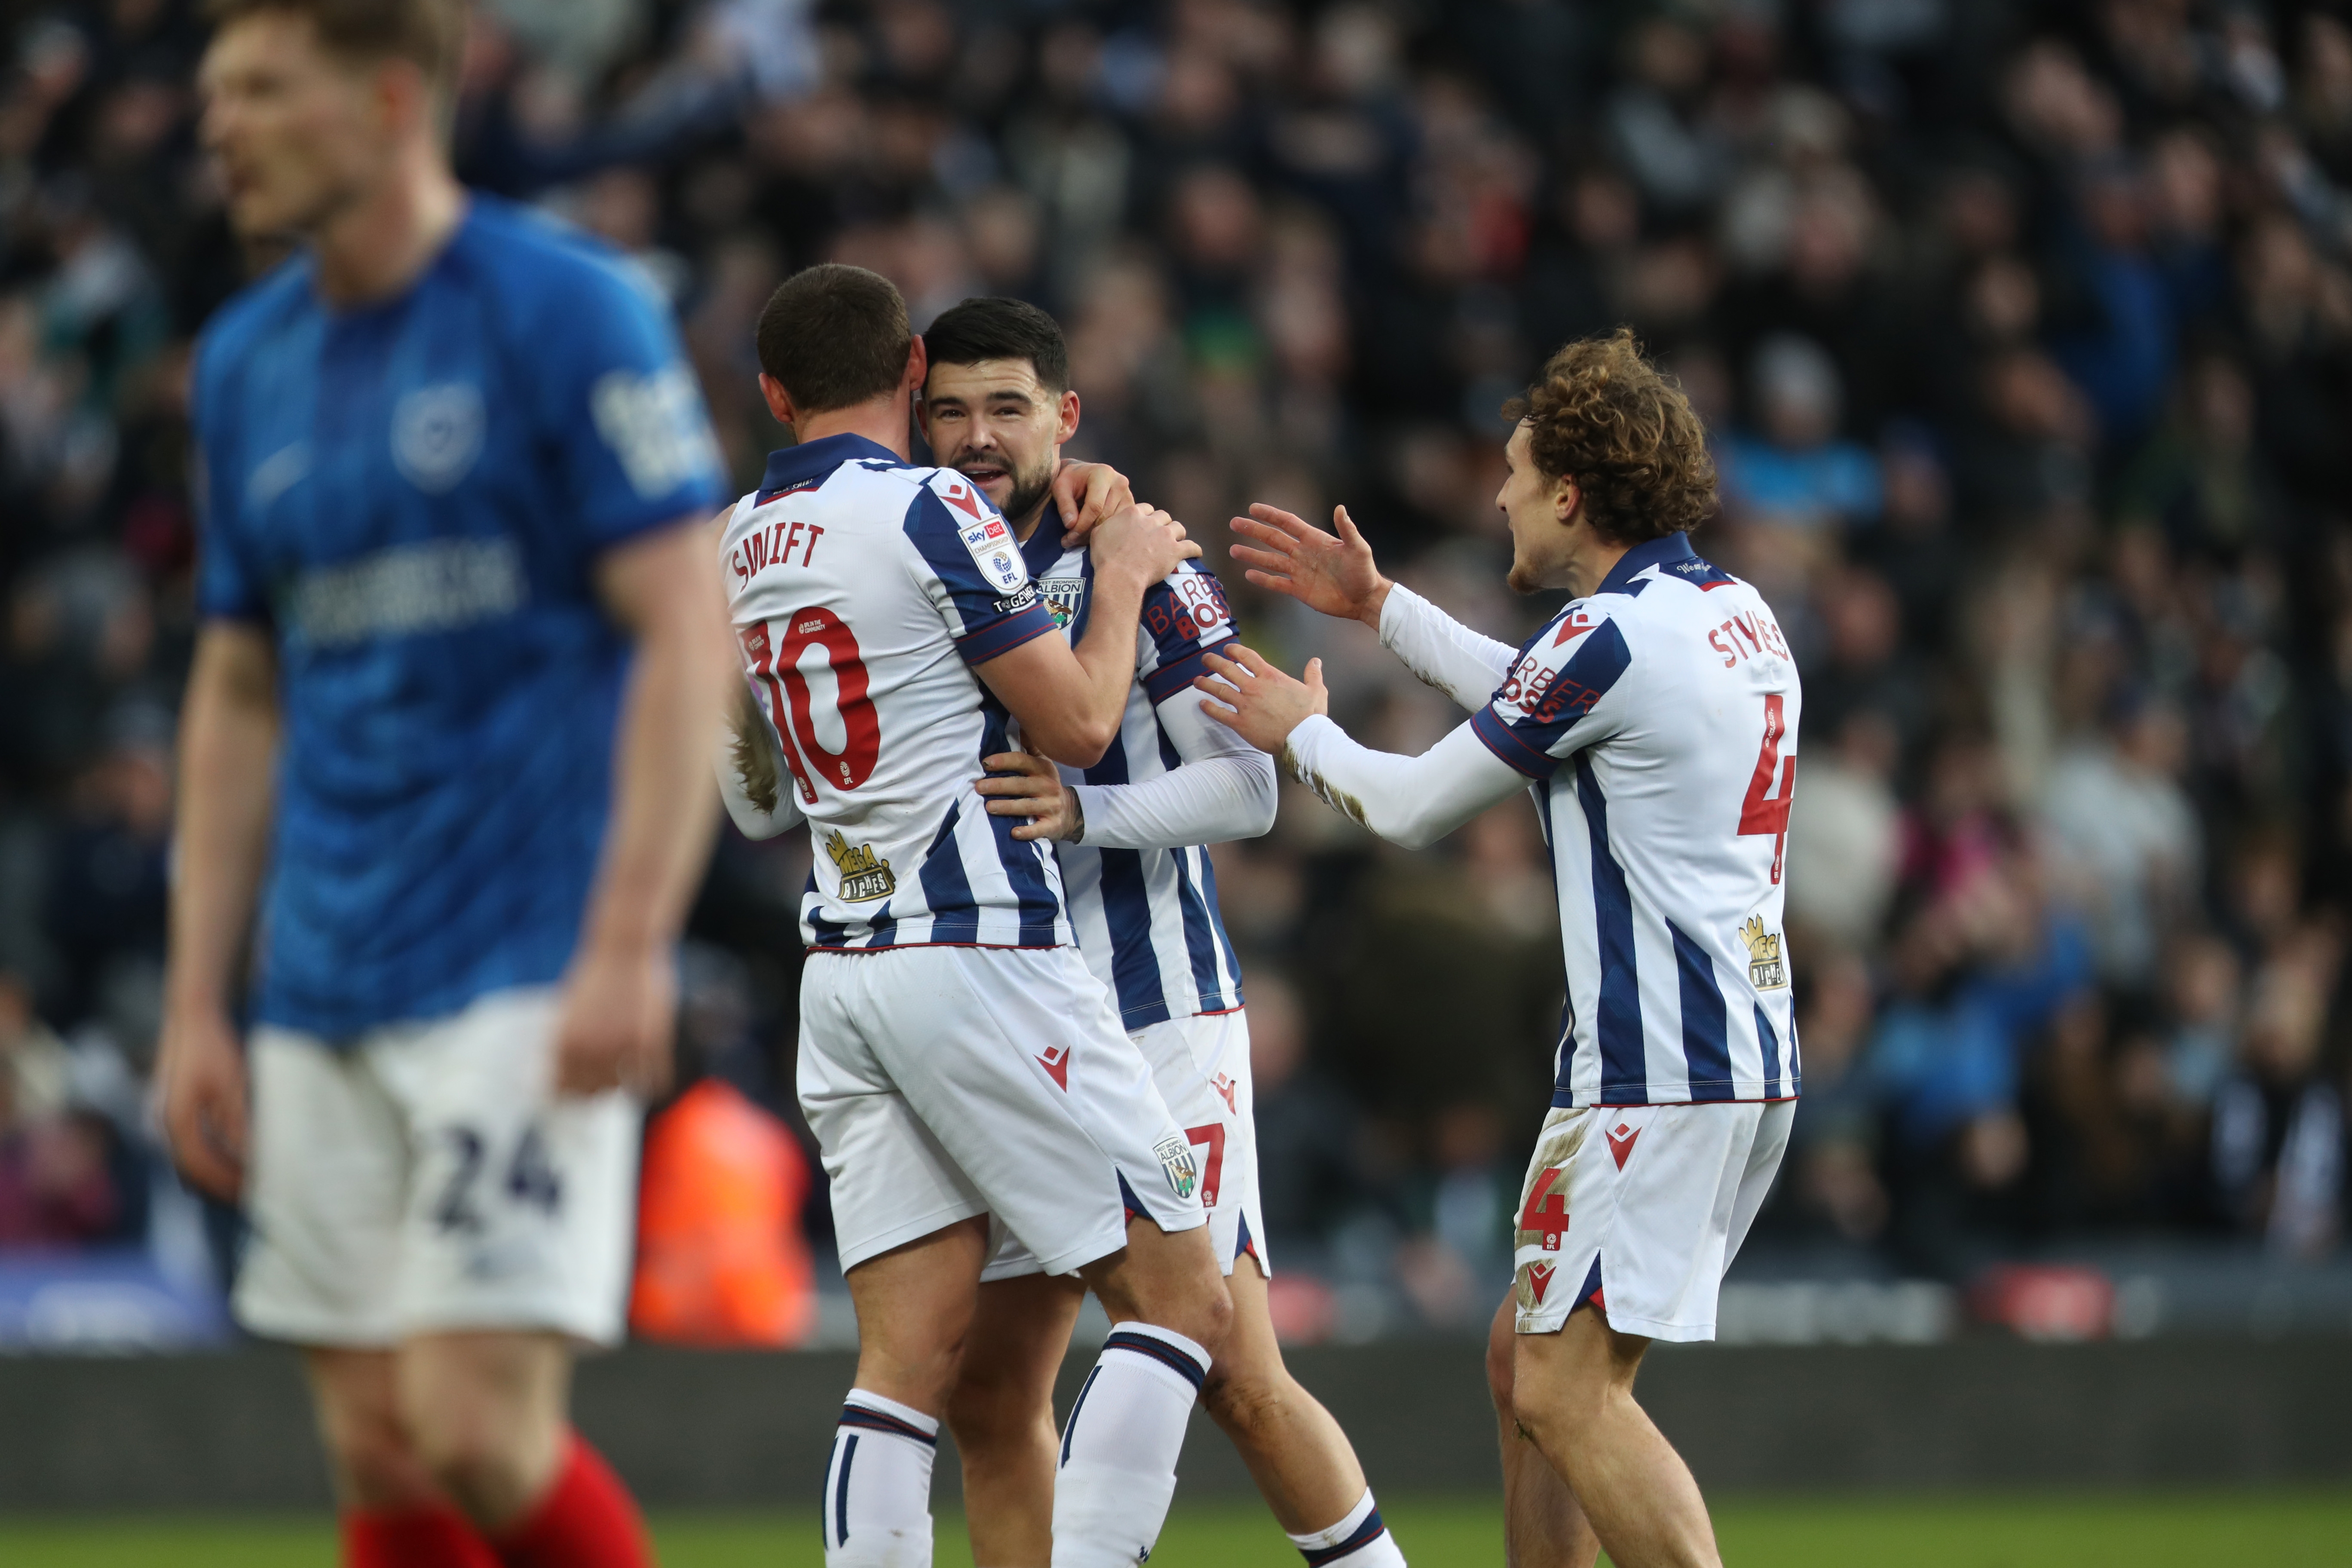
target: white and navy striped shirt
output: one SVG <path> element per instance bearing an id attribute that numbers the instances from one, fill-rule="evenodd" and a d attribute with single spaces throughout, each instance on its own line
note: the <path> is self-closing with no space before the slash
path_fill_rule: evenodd
<path id="1" fill-rule="evenodd" d="M 1697 557 L 1680 532 L 1629 551 L 1592 595 L 1569 605 L 1519 649 L 1499 688 L 1471 721 L 1476 736 L 1503 762 L 1528 777 L 1553 858 L 1562 917 L 1567 992 L 1553 1104 L 1562 1107 L 1794 1099 L 1801 1084 L 1782 917 L 1784 850 L 1801 699 L 1796 666 L 1773 616 L 1755 589 Z"/>
<path id="2" fill-rule="evenodd" d="M 875 442 L 843 434 L 772 454 L 759 490 L 740 500 L 725 530 L 721 548 L 745 668 L 783 748 L 797 808 L 809 821 L 814 861 L 802 910 L 803 937 L 814 949 L 868 949 L 920 944 L 1050 947 L 1073 942 L 1057 866 L 1046 845 L 1011 837 L 1016 819 L 988 815 L 975 788 L 984 756 L 1008 750 L 1009 716 L 970 669 L 1055 628 L 1006 524 L 979 488 L 952 470 L 910 466 Z"/>
<path id="3" fill-rule="evenodd" d="M 1069 912 L 1088 965 L 1112 992 L 1125 1026 L 1131 1031 L 1165 1020 L 1232 1011 L 1244 1005 L 1238 960 L 1222 922 L 1213 868 L 1203 847 L 1112 848 L 1082 844 L 1058 846 Z M 1190 682 L 1202 672 L 1202 655 L 1235 636 L 1231 612 L 1216 577 L 1190 561 L 1145 595 L 1138 631 L 1137 674 L 1117 738 L 1099 763 L 1084 770 L 1062 768 L 1066 784 L 1123 786 L 1161 777 L 1186 761 L 1160 712 L 1162 703 L 1195 699 Z M 1028 568 L 1054 618 L 1074 642 L 1084 633 L 1093 582 L 1093 565 L 1086 545 L 1064 549 L 1056 521 L 1049 513 L 1024 547 Z"/>

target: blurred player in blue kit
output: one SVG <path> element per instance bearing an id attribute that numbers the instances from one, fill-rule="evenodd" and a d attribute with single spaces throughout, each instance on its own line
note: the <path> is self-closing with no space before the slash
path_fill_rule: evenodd
<path id="1" fill-rule="evenodd" d="M 715 820 L 705 763 L 733 676 L 719 584 L 701 526 L 722 493 L 714 444 L 666 310 L 612 252 L 457 184 L 445 145 L 466 18 L 461 0 L 213 0 L 203 131 L 242 235 L 299 243 L 297 254 L 223 307 L 199 344 L 194 394 L 203 467 L 199 637 L 185 710 L 160 1096 L 176 1161 L 194 1183 L 247 1205 L 253 1228 L 234 1304 L 248 1330 L 303 1347 L 355 1568 L 469 1564 L 635 1568 L 652 1560 L 633 1501 L 567 1422 L 572 1351 L 618 1340 L 630 1260 L 639 1100 L 667 1081 L 675 993 L 673 950 Z M 235 1008 L 250 940 L 252 1035 L 240 1051 Z"/>
<path id="2" fill-rule="evenodd" d="M 1566 997 L 1551 1108 L 1529 1165 L 1516 1224 L 1516 1284 L 1495 1322 L 1488 1359 L 1501 1426 L 1510 1560 L 1523 1568 L 1589 1568 L 1602 1548 L 1621 1568 L 1707 1568 L 1720 1563 L 1706 1510 L 1687 1468 L 1632 1397 L 1634 1374 L 1650 1342 L 1712 1339 L 1719 1282 L 1756 1215 L 1784 1152 L 1801 1079 L 1782 924 L 1784 853 L 1801 698 L 1795 663 L 1772 614 L 1756 590 L 1697 556 L 1686 536 L 1715 510 L 1715 477 L 1697 416 L 1623 332 L 1564 347 L 1509 413 L 1508 474 L 1497 498 L 1514 540 L 1513 588 L 1568 591 L 1572 600 L 1517 650 L 1478 635 L 1383 576 L 1342 509 L 1334 535 L 1266 506 L 1234 522 L 1250 580 L 1329 615 L 1363 620 L 1419 676 L 1475 715 L 1419 758 L 1367 750 L 1332 722 L 1317 663 L 1299 682 L 1244 648 L 1206 655 L 1208 712 L 1270 752 L 1329 805 L 1406 847 L 1423 847 L 1521 790 L 1530 790 L 1553 858 L 1563 932 Z"/>

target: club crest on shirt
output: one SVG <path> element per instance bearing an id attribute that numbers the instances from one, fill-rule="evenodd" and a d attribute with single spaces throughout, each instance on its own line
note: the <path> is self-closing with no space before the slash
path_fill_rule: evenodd
<path id="1" fill-rule="evenodd" d="M 1751 984 L 1759 990 L 1780 988 L 1788 984 L 1786 966 L 1782 956 L 1780 933 L 1767 931 L 1760 915 L 1752 915 L 1739 931 L 1752 956 L 1749 969 Z"/>
<path id="2" fill-rule="evenodd" d="M 1198 1172 L 1190 1143 L 1181 1137 L 1170 1137 L 1154 1144 L 1154 1152 L 1160 1161 L 1171 1189 L 1179 1199 L 1190 1199 L 1198 1185 Z"/>
<path id="3" fill-rule="evenodd" d="M 412 390 L 400 399 L 394 409 L 391 445 L 397 468 L 419 490 L 436 495 L 449 491 L 470 471 L 483 447 L 486 421 L 484 400 L 478 388 L 467 383 L 450 383 Z"/>
<path id="4" fill-rule="evenodd" d="M 878 859 L 870 845 L 850 846 L 838 829 L 829 832 L 824 847 L 842 878 L 841 900 L 852 903 L 886 899 L 895 891 L 895 879 L 887 860 Z"/>
<path id="5" fill-rule="evenodd" d="M 1085 581 L 1082 576 L 1040 578 L 1036 584 L 1058 628 L 1067 628 L 1074 619 L 1084 596 Z"/>

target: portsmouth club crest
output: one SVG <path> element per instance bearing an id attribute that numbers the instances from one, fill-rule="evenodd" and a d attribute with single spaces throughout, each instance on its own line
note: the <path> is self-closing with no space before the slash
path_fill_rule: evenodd
<path id="1" fill-rule="evenodd" d="M 1741 934 L 1751 954 L 1750 977 L 1752 985 L 1759 990 L 1785 987 L 1788 982 L 1780 933 L 1767 931 L 1760 915 L 1751 915 L 1741 928 Z"/>
<path id="2" fill-rule="evenodd" d="M 895 879 L 888 862 L 877 857 L 870 845 L 850 846 L 838 829 L 830 832 L 824 845 L 842 879 L 841 900 L 852 903 L 887 899 L 895 891 Z"/>
<path id="3" fill-rule="evenodd" d="M 1180 1137 L 1169 1137 L 1155 1143 L 1154 1152 L 1160 1161 L 1171 1189 L 1180 1200 L 1191 1198 L 1198 1186 L 1198 1171 L 1190 1142 Z"/>

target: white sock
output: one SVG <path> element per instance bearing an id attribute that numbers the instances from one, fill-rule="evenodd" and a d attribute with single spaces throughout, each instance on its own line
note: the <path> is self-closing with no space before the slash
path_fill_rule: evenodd
<path id="1" fill-rule="evenodd" d="M 929 1568 L 932 1561 L 932 1522 L 928 1507 L 939 1429 L 938 1420 L 878 1394 L 855 1388 L 848 1394 L 839 1419 L 824 1488 L 822 1525 L 826 1568 Z"/>
<path id="2" fill-rule="evenodd" d="M 1369 1489 L 1353 1509 L 1336 1524 L 1322 1531 L 1287 1537 L 1300 1552 L 1309 1568 L 1344 1563 L 1348 1568 L 1406 1568 L 1406 1558 L 1382 1522 L 1372 1492 Z"/>
<path id="3" fill-rule="evenodd" d="M 1201 1347 L 1172 1331 L 1131 1321 L 1116 1324 L 1076 1403 L 1063 1434 L 1054 1506 L 1053 1568 L 1129 1568 L 1148 1557 L 1165 1519 L 1175 1489 L 1175 1466 L 1210 1356 Z"/>

